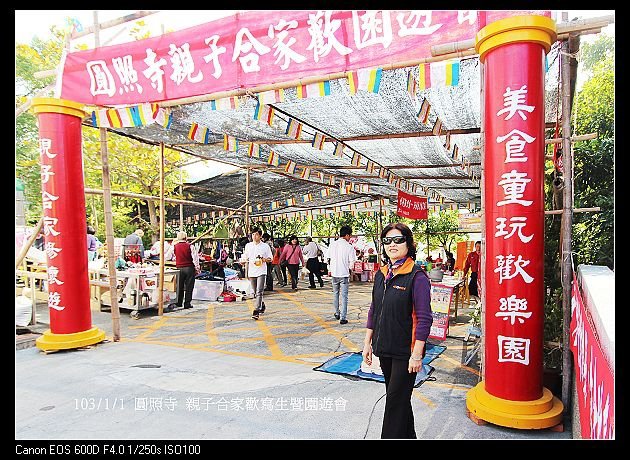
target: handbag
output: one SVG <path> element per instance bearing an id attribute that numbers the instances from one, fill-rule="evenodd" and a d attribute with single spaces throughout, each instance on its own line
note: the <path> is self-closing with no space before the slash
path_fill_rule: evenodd
<path id="1" fill-rule="evenodd" d="M 283 268 L 289 267 L 288 266 L 288 258 L 292 257 L 295 251 L 298 246 L 296 245 L 293 249 L 293 250 L 290 256 L 286 259 L 280 262 L 280 266 Z"/>

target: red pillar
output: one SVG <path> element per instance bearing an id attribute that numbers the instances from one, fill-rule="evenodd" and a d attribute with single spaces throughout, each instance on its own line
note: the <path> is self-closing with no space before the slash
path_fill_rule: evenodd
<path id="1" fill-rule="evenodd" d="M 37 346 L 44 350 L 75 348 L 102 341 L 106 334 L 91 325 L 91 318 L 86 234 L 85 206 L 81 143 L 81 123 L 84 113 L 80 108 L 81 104 L 55 98 L 37 98 L 33 100 L 33 109 L 38 116 L 43 208 L 45 247 L 47 258 L 48 288 L 48 303 L 50 318 L 50 330 L 36 341 Z"/>
<path id="2" fill-rule="evenodd" d="M 484 147 L 484 174 L 485 268 L 482 276 L 485 284 L 485 351 L 484 356 L 485 380 L 468 393 L 467 407 L 479 417 L 496 424 L 520 428 L 542 428 L 555 425 L 561 421 L 562 403 L 542 386 L 543 364 L 544 280 L 544 158 L 545 150 L 544 119 L 544 58 L 555 38 L 555 23 L 551 19 L 540 16 L 516 16 L 491 23 L 478 33 L 476 46 L 484 66 Z"/>

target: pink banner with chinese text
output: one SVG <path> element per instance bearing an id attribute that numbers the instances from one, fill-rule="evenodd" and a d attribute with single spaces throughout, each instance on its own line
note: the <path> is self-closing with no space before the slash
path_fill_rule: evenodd
<path id="1" fill-rule="evenodd" d="M 574 369 L 580 415 L 581 437 L 587 439 L 614 439 L 615 427 L 614 375 L 601 349 L 601 345 L 594 330 L 589 314 L 584 305 L 579 289 L 577 280 L 574 273 L 571 304 L 570 345 L 574 358 Z"/>
<path id="2" fill-rule="evenodd" d="M 431 57 L 431 46 L 443 43 L 472 39 L 482 26 L 504 17 L 526 14 L 550 15 L 550 11 L 508 11 L 478 12 L 474 10 L 456 11 L 301 11 L 250 11 L 161 36 L 123 44 L 69 53 L 63 64 L 61 98 L 101 106 L 124 105 L 170 100 L 289 81 L 302 78 L 378 66 Z"/>

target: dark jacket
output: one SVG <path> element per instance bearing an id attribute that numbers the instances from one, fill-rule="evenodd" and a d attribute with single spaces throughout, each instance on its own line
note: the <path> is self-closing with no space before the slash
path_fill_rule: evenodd
<path id="1" fill-rule="evenodd" d="M 395 273 L 392 279 L 385 286 L 385 276 L 387 272 L 387 266 L 382 267 L 375 275 L 372 299 L 373 299 L 373 327 L 372 347 L 373 353 L 379 357 L 392 357 L 402 359 L 410 358 L 415 339 L 416 317 L 413 311 L 413 281 L 415 276 L 427 276 L 415 264 L 410 257 Z"/>

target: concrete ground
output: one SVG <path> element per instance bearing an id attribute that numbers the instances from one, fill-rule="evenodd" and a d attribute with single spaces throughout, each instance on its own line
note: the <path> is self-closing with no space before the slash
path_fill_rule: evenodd
<path id="1" fill-rule="evenodd" d="M 316 371 L 312 368 L 343 352 L 361 350 L 372 287 L 371 283 L 350 283 L 348 324 L 342 326 L 333 318 L 332 287 L 327 279 L 323 289 L 308 290 L 302 280 L 298 292 L 276 287 L 274 292 L 265 292 L 266 311 L 259 321 L 251 320 L 252 300 L 230 303 L 193 301 L 194 308 L 157 316 L 157 310 L 144 310 L 138 320 L 130 318 L 126 309 L 121 311 L 121 342 L 113 342 L 111 313 L 92 311 L 92 323 L 106 332 L 108 341 L 82 349 L 45 353 L 32 346 L 32 337 L 16 336 L 15 439 L 78 440 L 114 439 L 129 440 L 276 439 L 379 439 L 384 407 L 384 384 Z M 510 429 L 489 424 L 478 426 L 466 416 L 465 392 L 479 382 L 479 355 L 466 366 L 461 364 L 474 343 L 464 341 L 470 309 L 463 308 L 451 321 L 448 339 L 440 344 L 448 347 L 433 363 L 435 381 L 427 381 L 413 391 L 413 406 L 418 439 L 507 439 L 540 440 L 571 439 L 570 423 L 565 421 L 565 431 Z M 47 307 L 43 302 L 38 303 L 38 325 L 29 329 L 36 334 L 47 329 Z"/>

